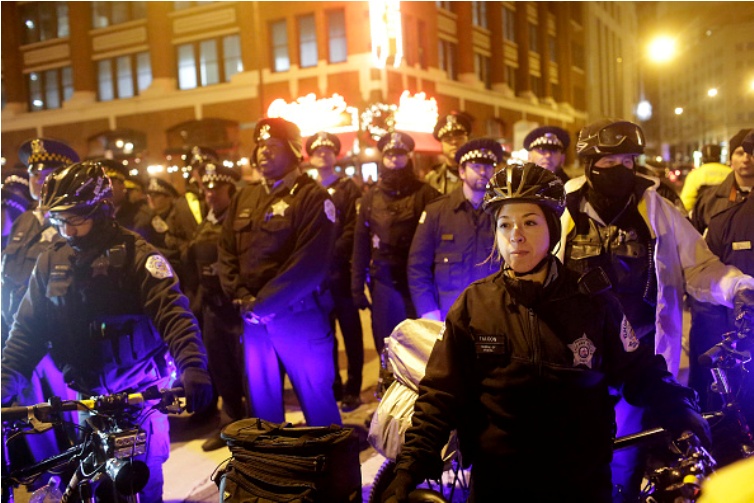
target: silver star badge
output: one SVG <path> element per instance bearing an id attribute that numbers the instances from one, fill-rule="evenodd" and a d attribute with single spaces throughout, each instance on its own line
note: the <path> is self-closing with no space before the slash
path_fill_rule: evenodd
<path id="1" fill-rule="evenodd" d="M 272 216 L 280 215 L 281 217 L 284 216 L 285 211 L 290 205 L 283 200 L 281 200 L 271 206 L 272 212 Z"/>

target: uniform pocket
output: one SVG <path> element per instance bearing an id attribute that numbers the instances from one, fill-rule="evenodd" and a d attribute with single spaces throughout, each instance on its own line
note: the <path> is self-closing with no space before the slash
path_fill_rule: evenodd
<path id="1" fill-rule="evenodd" d="M 438 253 L 435 257 L 435 275 L 436 283 L 440 292 L 445 292 L 458 290 L 466 286 L 465 283 L 463 261 L 463 254 L 456 252 L 449 252 L 447 253 Z"/>

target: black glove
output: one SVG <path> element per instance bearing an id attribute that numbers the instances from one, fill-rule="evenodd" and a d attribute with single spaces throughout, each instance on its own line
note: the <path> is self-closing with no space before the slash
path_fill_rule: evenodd
<path id="1" fill-rule="evenodd" d="M 247 295 L 240 298 L 235 299 L 231 302 L 238 310 L 241 315 L 243 316 L 247 313 L 252 311 L 254 303 L 256 299 L 253 295 Z"/>
<path id="2" fill-rule="evenodd" d="M 186 408 L 188 412 L 199 412 L 207 408 L 211 403 L 214 393 L 210 375 L 205 369 L 197 367 L 189 367 L 183 370 L 181 379 L 185 394 L 186 400 Z"/>
<path id="3" fill-rule="evenodd" d="M 353 300 L 354 306 L 360 310 L 367 309 L 371 309 L 371 304 L 364 293 L 353 296 Z"/>
<path id="4" fill-rule="evenodd" d="M 411 474 L 405 470 L 396 470 L 394 479 L 393 480 L 386 489 L 381 498 L 381 503 L 407 503 L 409 495 L 415 488 L 417 484 L 415 483 Z"/>
<path id="5" fill-rule="evenodd" d="M 705 448 L 709 449 L 712 444 L 712 437 L 709 423 L 697 411 L 690 407 L 685 407 L 675 413 L 672 418 L 668 423 L 667 429 L 671 434 L 674 440 L 678 438 L 687 430 L 695 434 Z"/>
<path id="6" fill-rule="evenodd" d="M 754 328 L 754 290 L 750 289 L 743 289 L 736 292 L 734 296 L 734 311 L 736 327 L 740 334 L 744 336 L 751 335 Z"/>

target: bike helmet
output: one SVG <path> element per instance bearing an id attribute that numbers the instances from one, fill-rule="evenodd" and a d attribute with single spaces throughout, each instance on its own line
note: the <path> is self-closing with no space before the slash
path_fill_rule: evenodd
<path id="1" fill-rule="evenodd" d="M 496 173 L 488 183 L 482 206 L 486 211 L 494 214 L 504 204 L 510 202 L 528 202 L 537 204 L 553 211 L 557 217 L 561 216 L 565 207 L 565 190 L 561 180 L 553 173 L 533 163 L 526 163 L 522 165 L 507 166 Z"/>
<path id="2" fill-rule="evenodd" d="M 580 130 L 576 147 L 576 152 L 579 157 L 586 158 L 596 158 L 613 154 L 632 154 L 639 155 L 643 153 L 646 145 L 644 134 L 641 128 L 637 125 L 628 121 L 612 119 L 603 119 L 586 126 Z"/>
<path id="3" fill-rule="evenodd" d="M 112 191 L 110 179 L 105 174 L 103 165 L 96 161 L 85 161 L 56 169 L 47 178 L 42 188 L 40 203 L 40 208 L 46 213 L 69 211 L 82 215 L 93 215 L 96 211 L 104 206 L 111 206 Z"/>

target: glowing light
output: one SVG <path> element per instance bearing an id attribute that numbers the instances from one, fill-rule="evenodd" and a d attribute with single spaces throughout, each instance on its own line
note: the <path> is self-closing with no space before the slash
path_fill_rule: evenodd
<path id="1" fill-rule="evenodd" d="M 638 103 L 636 110 L 636 117 L 643 121 L 649 120 L 652 116 L 652 106 L 650 102 L 646 100 L 643 100 Z"/>
<path id="2" fill-rule="evenodd" d="M 0 165 L 5 165 L 6 163 L 6 159 L 3 155 L 1 158 L 0 156 Z"/>
<path id="3" fill-rule="evenodd" d="M 234 165 L 233 161 L 228 160 L 224 160 L 223 162 L 223 166 L 230 168 L 233 168 L 234 166 Z"/>
<path id="4" fill-rule="evenodd" d="M 714 97 L 718 95 L 718 89 L 716 88 L 711 88 L 707 91 L 707 95 L 710 97 Z"/>
<path id="5" fill-rule="evenodd" d="M 134 145 L 132 142 L 126 142 L 123 149 L 124 151 L 124 153 L 130 153 L 133 151 Z"/>
<path id="6" fill-rule="evenodd" d="M 33 100 L 33 105 L 36 107 L 42 107 L 44 102 L 38 99 L 34 99 L 36 100 Z"/>
<path id="7" fill-rule="evenodd" d="M 401 130 L 432 133 L 438 117 L 438 109 L 436 100 L 432 98 L 427 99 L 425 92 L 419 93 L 412 97 L 408 91 L 404 91 L 400 97 L 398 109 L 396 110 L 394 115 L 396 124 L 396 129 Z"/>
<path id="8" fill-rule="evenodd" d="M 318 171 L 315 169 L 310 169 L 306 171 L 306 174 L 311 178 L 315 180 L 318 178 Z"/>
<path id="9" fill-rule="evenodd" d="M 147 172 L 151 175 L 152 175 L 163 172 L 165 170 L 164 166 L 160 165 L 149 165 L 147 168 Z"/>
<path id="10" fill-rule="evenodd" d="M 349 166 L 345 168 L 345 174 L 350 177 L 353 177 L 356 171 L 354 166 Z"/>
<path id="11" fill-rule="evenodd" d="M 370 0 L 369 5 L 373 62 L 379 68 L 384 68 L 392 56 L 394 67 L 399 68 L 403 54 L 402 27 L 401 23 L 400 0 Z"/>
<path id="12" fill-rule="evenodd" d="M 750 87 L 749 85 L 751 91 L 754 91 L 754 81 L 753 79 L 750 83 Z"/>
<path id="13" fill-rule="evenodd" d="M 249 160 L 247 157 L 243 157 L 239 159 L 237 163 L 238 166 L 249 165 Z"/>
<path id="14" fill-rule="evenodd" d="M 122 149 L 124 145 L 124 141 L 120 139 L 116 140 L 115 144 L 117 148 Z"/>
<path id="15" fill-rule="evenodd" d="M 295 102 L 289 103 L 282 99 L 276 99 L 269 105 L 267 113 L 268 117 L 280 117 L 298 125 L 301 131 L 302 136 L 310 136 L 323 130 L 333 133 L 358 131 L 358 113 L 356 107 L 349 107 L 342 96 L 336 93 L 332 97 L 317 99 L 315 94 L 311 93 L 303 97 L 298 98 Z"/>
<path id="16" fill-rule="evenodd" d="M 661 36 L 654 39 L 649 45 L 649 59 L 658 63 L 666 62 L 672 59 L 675 54 L 675 39 L 667 36 Z"/>
<path id="17" fill-rule="evenodd" d="M 129 171 L 129 175 L 135 177 L 139 175 L 139 173 L 138 169 L 134 168 Z"/>
<path id="18" fill-rule="evenodd" d="M 677 115 L 681 115 L 685 112 L 684 111 L 683 107 L 677 107 L 674 109 L 674 113 Z"/>

